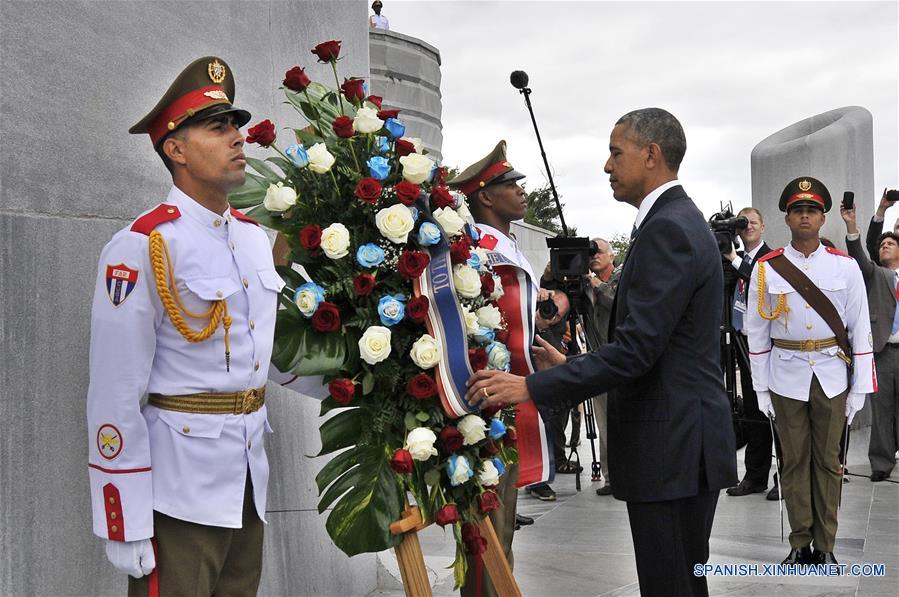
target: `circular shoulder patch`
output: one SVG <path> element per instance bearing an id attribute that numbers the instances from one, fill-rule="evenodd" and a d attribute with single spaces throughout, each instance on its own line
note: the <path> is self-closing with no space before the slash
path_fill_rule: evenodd
<path id="1" fill-rule="evenodd" d="M 111 424 L 102 424 L 98 430 L 96 440 L 98 451 L 102 457 L 108 460 L 113 460 L 120 454 L 123 446 L 123 439 L 121 434 L 117 428 Z"/>

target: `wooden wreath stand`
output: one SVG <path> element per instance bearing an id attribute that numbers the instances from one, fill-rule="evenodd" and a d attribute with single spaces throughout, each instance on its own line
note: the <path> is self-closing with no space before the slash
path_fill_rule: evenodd
<path id="1" fill-rule="evenodd" d="M 402 513 L 401 518 L 390 525 L 390 531 L 395 535 L 404 535 L 402 542 L 394 549 L 397 558 L 406 595 L 410 597 L 432 597 L 432 592 L 417 533 L 432 523 L 422 519 L 420 509 L 416 506 L 407 506 Z M 486 515 L 478 525 L 480 533 L 487 540 L 487 547 L 483 557 L 484 563 L 498 595 L 502 597 L 521 597 L 521 593 L 490 520 Z"/>

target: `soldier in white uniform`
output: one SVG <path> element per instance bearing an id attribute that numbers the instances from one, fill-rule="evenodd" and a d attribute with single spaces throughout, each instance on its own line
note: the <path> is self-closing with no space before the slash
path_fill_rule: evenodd
<path id="1" fill-rule="evenodd" d="M 272 350 L 277 296 L 284 284 L 274 269 L 267 235 L 251 220 L 230 207 L 226 197 L 245 180 L 244 138 L 238 129 L 251 118 L 248 112 L 233 107 L 234 81 L 230 69 L 221 58 L 206 57 L 193 62 L 177 78 L 161 100 L 130 132 L 147 134 L 171 173 L 174 183 L 165 201 L 116 234 L 101 253 L 92 312 L 89 391 L 87 402 L 90 478 L 94 532 L 105 540 L 107 556 L 115 567 L 129 575 L 129 595 L 255 595 L 260 580 L 268 469 L 263 436 L 269 429 L 263 395 Z"/>
<path id="2" fill-rule="evenodd" d="M 781 487 L 791 527 L 790 540 L 791 550 L 783 564 L 837 563 L 833 554 L 841 489 L 840 440 L 843 429 L 864 404 L 865 394 L 875 390 L 874 366 L 867 298 L 860 269 L 851 257 L 819 243 L 819 233 L 832 202 L 827 188 L 813 177 L 801 177 L 789 182 L 779 201 L 792 235 L 791 243 L 760 258 L 752 271 L 746 320 L 753 382 L 761 412 L 773 418 L 782 444 L 784 464 Z M 826 308 L 814 306 L 775 267 L 783 271 L 784 258 L 812 283 L 834 307 L 839 320 L 836 326 L 848 330 L 848 347 L 840 348 L 839 336 L 827 322 Z"/>

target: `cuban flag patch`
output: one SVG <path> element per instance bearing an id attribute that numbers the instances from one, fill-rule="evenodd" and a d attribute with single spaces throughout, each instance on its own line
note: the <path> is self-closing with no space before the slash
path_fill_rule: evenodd
<path id="1" fill-rule="evenodd" d="M 130 268 L 122 263 L 115 265 L 107 265 L 106 272 L 106 284 L 109 297 L 114 306 L 118 306 L 126 300 L 133 290 L 138 279 L 138 270 Z"/>

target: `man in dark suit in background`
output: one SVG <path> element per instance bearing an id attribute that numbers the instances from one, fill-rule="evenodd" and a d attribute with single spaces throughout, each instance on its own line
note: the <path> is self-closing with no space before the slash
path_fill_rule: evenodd
<path id="1" fill-rule="evenodd" d="M 866 237 L 866 247 L 871 260 L 876 264 L 882 265 L 879 260 L 879 250 L 880 238 L 883 231 L 886 211 L 894 205 L 897 201 L 888 199 L 888 194 L 889 190 L 884 188 L 878 207 L 871 219 Z M 893 232 L 899 236 L 899 218 L 894 222 Z"/>
<path id="2" fill-rule="evenodd" d="M 609 343 L 588 354 L 567 360 L 543 341 L 534 356 L 543 366 L 556 365 L 524 378 L 496 371 L 479 371 L 469 381 L 468 400 L 474 404 L 518 403 L 532 398 L 544 417 L 609 390 L 609 453 L 614 497 L 627 501 L 641 595 L 708 595 L 705 577 L 694 575 L 694 566 L 708 561 L 708 546 L 719 490 L 736 484 L 735 443 L 720 361 L 719 332 L 723 302 L 723 274 L 719 250 L 702 214 L 686 194 L 675 177 L 686 148 L 684 130 L 673 115 L 656 107 L 633 111 L 620 118 L 611 133 L 609 158 L 605 166 L 615 199 L 638 207 L 633 239 L 621 273 Z"/>

